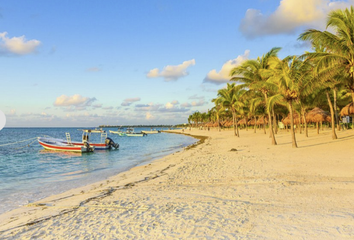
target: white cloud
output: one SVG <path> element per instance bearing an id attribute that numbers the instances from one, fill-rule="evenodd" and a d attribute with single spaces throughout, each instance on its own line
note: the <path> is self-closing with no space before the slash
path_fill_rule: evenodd
<path id="1" fill-rule="evenodd" d="M 62 95 L 56 99 L 55 103 L 54 101 L 54 106 L 65 107 L 66 111 L 70 111 L 85 110 L 87 106 L 91 106 L 92 102 L 96 101 L 96 98 L 92 98 L 84 97 L 78 94 L 74 94 L 76 95 L 70 96 Z"/>
<path id="2" fill-rule="evenodd" d="M 161 71 L 157 68 L 150 70 L 147 74 L 147 78 L 152 78 L 163 77 L 165 81 L 175 81 L 182 77 L 187 76 L 189 73 L 186 71 L 189 66 L 191 66 L 195 65 L 195 60 L 193 59 L 191 60 L 185 61 L 181 64 L 175 66 L 171 65 L 165 66 Z"/>
<path id="3" fill-rule="evenodd" d="M 166 109 L 173 109 L 175 106 L 176 105 L 180 103 L 176 100 L 171 101 L 173 102 L 167 102 L 165 106 Z"/>
<path id="4" fill-rule="evenodd" d="M 270 35 L 288 33 L 295 33 L 296 30 L 307 27 L 323 29 L 325 28 L 327 14 L 334 9 L 349 7 L 354 4 L 354 0 L 350 0 L 347 2 L 341 1 L 319 0 L 282 0 L 276 10 L 269 15 L 264 15 L 260 10 L 254 9 L 248 9 L 239 27 L 240 31 L 248 38 L 254 38 L 258 36 Z"/>
<path id="5" fill-rule="evenodd" d="M 171 109 L 175 106 L 169 102 L 165 105 L 166 109 Z"/>
<path id="6" fill-rule="evenodd" d="M 142 99 L 139 97 L 135 97 L 137 98 L 129 98 L 125 99 L 121 105 L 122 106 L 130 106 L 132 103 L 140 101 Z"/>
<path id="7" fill-rule="evenodd" d="M 32 40 L 26 40 L 25 36 L 24 35 L 19 37 L 8 38 L 7 36 L 7 32 L 3 32 L 1 33 L 0 34 L 0 54 L 9 54 L 24 55 L 29 54 L 35 52 L 38 47 L 41 43 L 40 41 L 34 39 Z"/>
<path id="8" fill-rule="evenodd" d="M 148 103 L 150 104 L 139 104 L 135 105 L 136 110 L 139 111 L 156 111 L 162 106 L 164 105 L 160 104 Z"/>
<path id="9" fill-rule="evenodd" d="M 149 112 L 147 112 L 146 115 L 146 119 L 149 120 L 153 120 L 155 117 Z"/>
<path id="10" fill-rule="evenodd" d="M 219 72 L 218 72 L 214 69 L 210 71 L 204 79 L 204 82 L 207 82 L 215 84 L 222 84 L 228 82 L 230 79 L 230 72 L 234 67 L 238 66 L 244 62 L 246 59 L 247 61 L 250 51 L 251 50 L 246 50 L 243 55 L 240 55 L 236 58 L 228 61 L 224 64 Z"/>

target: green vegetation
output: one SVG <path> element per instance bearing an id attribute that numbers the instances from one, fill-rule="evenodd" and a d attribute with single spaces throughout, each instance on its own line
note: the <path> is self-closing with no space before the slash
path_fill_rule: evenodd
<path id="1" fill-rule="evenodd" d="M 354 115 L 354 10 L 353 6 L 349 9 L 333 11 L 328 14 L 327 28 L 331 28 L 331 32 L 311 29 L 301 34 L 298 39 L 304 41 L 311 41 L 313 52 L 307 52 L 300 56 L 288 56 L 283 59 L 279 59 L 278 54 L 281 48 L 274 48 L 255 60 L 248 60 L 230 71 L 230 80 L 238 83 L 228 83 L 226 87 L 219 90 L 216 98 L 211 101 L 216 105 L 206 113 L 196 112 L 189 116 L 188 121 L 190 127 L 218 127 L 219 131 L 223 127 L 233 126 L 235 136 L 240 136 L 238 125 L 243 126 L 248 130 L 249 125 L 253 125 L 256 132 L 256 125 L 262 125 L 266 134 L 266 123 L 269 127 L 270 137 L 273 145 L 277 144 L 275 136 L 278 130 L 278 123 L 281 119 L 286 126 L 290 124 L 292 147 L 297 148 L 295 132 L 295 124 L 301 133 L 303 128 L 308 137 L 308 123 L 316 123 L 317 129 L 323 121 L 330 122 L 332 130 L 332 139 L 337 139 L 336 130 L 340 130 L 340 119 L 338 111 L 346 106 L 349 113 Z M 285 122 L 288 115 L 289 123 Z M 330 115 L 323 110 L 329 111 Z"/>

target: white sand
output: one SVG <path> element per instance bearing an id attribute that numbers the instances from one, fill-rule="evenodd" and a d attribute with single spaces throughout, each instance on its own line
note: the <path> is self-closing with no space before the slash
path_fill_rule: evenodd
<path id="1" fill-rule="evenodd" d="M 329 129 L 318 135 L 312 130 L 308 139 L 302 134 L 297 134 L 299 149 L 292 149 L 290 135 L 286 130 L 277 135 L 278 146 L 272 146 L 268 133 L 241 130 L 241 138 L 233 136 L 232 131 L 222 131 L 186 130 L 188 134 L 210 136 L 204 143 L 194 148 L 176 153 L 145 166 L 137 167 L 102 182 L 71 191 L 42 200 L 34 204 L 0 215 L 0 239 L 173 239 L 354 239 L 354 131 L 350 130 L 338 132 L 339 139 L 332 141 Z M 238 151 L 230 151 L 233 147 Z"/>

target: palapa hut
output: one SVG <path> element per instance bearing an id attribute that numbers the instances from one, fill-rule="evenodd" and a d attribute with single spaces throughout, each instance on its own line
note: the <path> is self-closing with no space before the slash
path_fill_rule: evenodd
<path id="1" fill-rule="evenodd" d="M 306 115 L 306 120 L 309 122 L 316 123 L 317 129 L 317 134 L 319 134 L 319 123 L 320 123 L 322 127 L 322 122 L 329 122 L 331 121 L 331 117 L 329 112 L 323 110 L 317 107 L 312 110 Z"/>
<path id="2" fill-rule="evenodd" d="M 255 120 L 253 117 L 252 119 L 248 121 L 248 125 L 252 125 L 251 126 L 255 125 Z"/>
<path id="3" fill-rule="evenodd" d="M 340 113 L 340 116 L 344 117 L 345 116 L 351 116 L 352 118 L 352 127 L 354 130 L 354 108 L 353 103 L 354 102 L 350 103 L 343 108 Z"/>
<path id="4" fill-rule="evenodd" d="M 329 122 L 331 121 L 331 117 L 329 112 L 323 110 L 317 107 L 307 113 L 306 118 L 307 122 L 312 122 L 316 123 L 321 122 Z"/>
<path id="5" fill-rule="evenodd" d="M 293 116 L 294 120 L 294 124 L 304 123 L 304 121 L 302 118 L 300 122 L 300 118 L 298 114 L 296 113 L 294 113 Z M 282 119 L 281 123 L 282 121 L 284 125 L 290 125 L 290 112 L 287 117 L 283 119 Z"/>
<path id="6" fill-rule="evenodd" d="M 246 125 L 246 119 L 243 119 L 239 120 L 237 124 L 240 125 Z"/>
<path id="7" fill-rule="evenodd" d="M 350 103 L 344 107 L 340 112 L 340 115 L 343 116 L 353 116 L 354 114 L 354 110 L 353 103 Z"/>
<path id="8" fill-rule="evenodd" d="M 267 117 L 263 116 L 261 117 L 257 120 L 257 124 L 263 125 L 264 124 L 268 124 L 268 120 Z"/>

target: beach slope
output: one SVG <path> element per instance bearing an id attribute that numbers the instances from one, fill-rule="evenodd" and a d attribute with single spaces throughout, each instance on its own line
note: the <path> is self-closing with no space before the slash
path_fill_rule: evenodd
<path id="1" fill-rule="evenodd" d="M 7 239 L 155 239 L 342 239 L 354 239 L 354 157 L 352 151 L 354 143 L 354 132 L 349 130 L 338 132 L 339 140 L 331 140 L 330 131 L 326 130 L 317 135 L 314 131 L 310 131 L 310 137 L 306 138 L 302 133 L 297 135 L 299 148 L 292 149 L 290 133 L 283 131 L 276 135 L 278 146 L 272 146 L 270 136 L 262 132 L 240 131 L 241 137 L 234 137 L 232 131 L 209 131 L 192 129 L 184 132 L 195 136 L 207 136 L 203 143 L 165 157 L 145 166 L 140 166 L 101 182 L 54 196 L 4 214 L 0 216 L 0 239 Z"/>

